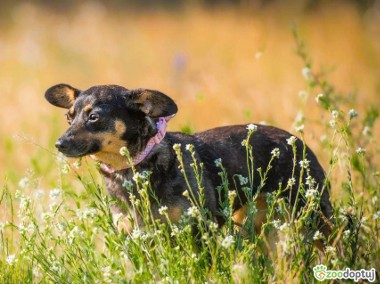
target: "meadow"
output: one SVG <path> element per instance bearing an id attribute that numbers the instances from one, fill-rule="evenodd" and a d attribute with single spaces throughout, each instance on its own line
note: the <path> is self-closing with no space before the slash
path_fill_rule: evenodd
<path id="1" fill-rule="evenodd" d="M 380 12 L 374 8 L 361 15 L 351 4 L 324 4 L 311 12 L 277 3 L 256 10 L 190 7 L 177 10 L 113 10 L 94 2 L 85 2 L 63 12 L 27 3 L 15 4 L 0 21 L 0 102 L 2 106 L 0 136 L 0 283 L 311 283 L 316 282 L 312 268 L 322 263 L 332 270 L 375 268 L 379 282 L 380 260 L 380 171 L 379 146 L 380 38 Z M 95 163 L 89 159 L 69 160 L 58 154 L 54 147 L 55 141 L 67 127 L 63 110 L 51 107 L 43 98 L 44 90 L 57 83 L 67 83 L 81 89 L 100 84 L 116 84 L 131 88 L 143 87 L 160 90 L 175 99 L 179 107 L 178 115 L 170 121 L 169 130 L 192 132 L 228 124 L 267 123 L 287 130 L 306 142 L 318 156 L 331 182 L 331 200 L 335 210 L 336 226 L 332 241 L 323 253 L 313 246 L 313 239 L 323 238 L 317 234 L 309 238 L 304 233 L 304 226 L 310 225 L 318 196 L 310 198 L 305 209 L 297 219 L 292 218 L 288 205 L 276 195 L 267 196 L 270 207 L 266 229 L 245 239 L 230 222 L 224 228 L 215 228 L 205 217 L 201 208 L 185 214 L 179 224 L 164 224 L 149 218 L 149 205 L 145 196 L 150 188 L 141 180 L 142 198 L 136 205 L 146 216 L 147 227 L 143 232 L 136 228 L 128 238 L 117 233 L 108 208 L 113 201 L 108 197 Z M 211 227 L 211 231 L 205 231 L 200 246 L 195 247 L 189 218 L 194 213 L 198 228 Z M 267 239 L 271 229 L 279 236 L 274 250 L 267 252 Z M 247 226 L 256 213 L 253 197 L 251 204 L 252 211 Z M 280 224 L 273 214 L 273 210 L 280 214 L 284 222 Z M 351 216 L 352 224 L 347 228 L 347 215 Z M 229 204 L 225 204 L 226 212 L 230 215 Z M 221 189 L 229 186 L 222 182 Z"/>

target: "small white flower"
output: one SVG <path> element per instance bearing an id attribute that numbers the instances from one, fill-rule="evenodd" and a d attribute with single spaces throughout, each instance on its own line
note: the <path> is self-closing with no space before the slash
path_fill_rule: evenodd
<path id="1" fill-rule="evenodd" d="M 177 143 L 173 145 L 173 149 L 176 151 L 179 151 L 181 148 L 181 144 Z"/>
<path id="2" fill-rule="evenodd" d="M 336 125 L 336 121 L 337 120 L 333 119 L 329 121 L 330 127 L 334 128 Z"/>
<path id="3" fill-rule="evenodd" d="M 338 118 L 339 114 L 340 113 L 336 110 L 332 110 L 331 113 L 331 114 L 334 119 Z"/>
<path id="4" fill-rule="evenodd" d="M 325 95 L 321 93 L 317 95 L 315 99 L 315 100 L 318 104 L 319 102 L 324 96 Z"/>
<path id="5" fill-rule="evenodd" d="M 345 230 L 343 233 L 343 237 L 347 239 L 350 235 L 351 233 L 352 232 L 348 229 L 349 230 Z"/>
<path id="6" fill-rule="evenodd" d="M 295 185 L 296 181 L 297 180 L 293 177 L 289 179 L 287 183 L 287 186 L 291 187 L 291 186 Z"/>
<path id="7" fill-rule="evenodd" d="M 36 199 L 42 199 L 45 195 L 45 191 L 42 189 L 38 189 L 33 193 L 33 197 Z"/>
<path id="8" fill-rule="evenodd" d="M 305 197 L 308 199 L 312 199 L 318 196 L 318 191 L 314 189 L 308 189 L 305 194 Z"/>
<path id="9" fill-rule="evenodd" d="M 220 167 L 222 167 L 222 160 L 223 159 L 219 158 L 215 160 L 214 159 L 215 166 Z"/>
<path id="10" fill-rule="evenodd" d="M 281 221 L 279 219 L 275 219 L 277 220 L 274 220 L 271 222 L 273 226 L 277 229 L 281 228 L 280 227 Z"/>
<path id="11" fill-rule="evenodd" d="M 198 208 L 195 206 L 191 206 L 193 207 L 188 208 L 187 213 L 190 217 L 194 217 L 194 218 L 199 216 L 200 213 Z"/>
<path id="12" fill-rule="evenodd" d="M 240 185 L 243 186 L 247 184 L 248 182 L 248 178 L 244 177 L 241 175 L 237 175 L 239 179 Z"/>
<path id="13" fill-rule="evenodd" d="M 210 221 L 209 226 L 210 230 L 213 232 L 215 232 L 218 228 L 218 224 L 214 222 Z"/>
<path id="14" fill-rule="evenodd" d="M 229 200 L 234 200 L 237 195 L 236 191 L 235 190 L 231 190 L 228 192 L 228 196 Z"/>
<path id="15" fill-rule="evenodd" d="M 120 148 L 119 152 L 121 156 L 127 156 L 129 152 L 127 148 L 127 147 L 124 146 Z"/>
<path id="16" fill-rule="evenodd" d="M 295 143 L 297 139 L 295 136 L 292 136 L 287 139 L 286 140 L 288 145 L 289 145 L 293 146 Z"/>
<path id="17" fill-rule="evenodd" d="M 284 223 L 280 226 L 278 228 L 279 231 L 283 232 L 287 232 L 289 229 L 289 224 L 285 222 L 286 223 Z"/>
<path id="18" fill-rule="evenodd" d="M 308 67 L 304 67 L 301 72 L 304 78 L 308 80 L 311 80 L 312 78 L 312 72 L 310 68 Z"/>
<path id="19" fill-rule="evenodd" d="M 13 254 L 12 255 L 8 255 L 6 259 L 7 264 L 10 266 L 11 266 L 17 262 L 16 256 Z"/>
<path id="20" fill-rule="evenodd" d="M 159 214 L 161 215 L 165 215 L 167 213 L 168 209 L 168 207 L 166 206 L 161 206 L 158 210 Z"/>
<path id="21" fill-rule="evenodd" d="M 331 246 L 326 246 L 326 250 L 325 248 L 326 253 L 328 253 L 335 254 L 336 252 L 336 248 Z"/>
<path id="22" fill-rule="evenodd" d="M 227 248 L 231 247 L 234 242 L 235 242 L 233 236 L 229 236 L 231 235 L 227 236 L 222 240 L 221 245 L 222 247 Z"/>
<path id="23" fill-rule="evenodd" d="M 323 234 L 318 230 L 317 230 L 314 235 L 313 238 L 313 240 L 319 240 L 324 238 Z"/>
<path id="24" fill-rule="evenodd" d="M 131 235 L 132 239 L 136 240 L 142 237 L 142 235 L 143 235 L 141 230 L 138 228 L 134 228 L 134 229 Z"/>
<path id="25" fill-rule="evenodd" d="M 310 161 L 306 159 L 302 159 L 304 160 L 299 161 L 299 165 L 303 168 L 305 169 L 309 168 L 310 162 Z"/>
<path id="26" fill-rule="evenodd" d="M 258 128 L 257 125 L 253 124 L 248 124 L 246 129 L 250 131 L 255 132 L 257 129 Z"/>
<path id="27" fill-rule="evenodd" d="M 366 149 L 361 147 L 359 147 L 356 149 L 356 153 L 359 154 L 364 154 L 366 151 Z"/>
<path id="28" fill-rule="evenodd" d="M 192 152 L 194 149 L 194 145 L 192 144 L 186 144 L 186 147 L 185 147 L 187 151 L 188 151 Z"/>
<path id="29" fill-rule="evenodd" d="M 350 119 L 354 118 L 358 116 L 358 112 L 353 109 L 350 109 L 348 112 L 349 117 Z"/>
<path id="30" fill-rule="evenodd" d="M 128 189 L 132 188 L 133 184 L 130 180 L 124 180 L 122 186 Z"/>
<path id="31" fill-rule="evenodd" d="M 280 152 L 279 148 L 275 148 L 271 151 L 272 157 L 277 158 L 279 158 L 280 154 Z"/>
<path id="32" fill-rule="evenodd" d="M 295 127 L 296 132 L 303 132 L 304 128 L 304 125 L 303 124 Z"/>
<path id="33" fill-rule="evenodd" d="M 29 178 L 25 177 L 21 179 L 20 180 L 18 184 L 20 186 L 18 187 L 25 188 L 28 186 L 29 182 Z"/>
<path id="34" fill-rule="evenodd" d="M 49 192 L 49 198 L 54 201 L 54 200 L 58 199 L 61 194 L 61 189 L 57 188 L 53 189 Z"/>
<path id="35" fill-rule="evenodd" d="M 362 131 L 362 134 L 366 136 L 371 134 L 371 128 L 367 126 L 365 126 Z"/>
<path id="36" fill-rule="evenodd" d="M 310 176 L 307 176 L 306 180 L 306 184 L 310 186 L 311 187 L 313 187 L 316 182 L 315 179 Z"/>

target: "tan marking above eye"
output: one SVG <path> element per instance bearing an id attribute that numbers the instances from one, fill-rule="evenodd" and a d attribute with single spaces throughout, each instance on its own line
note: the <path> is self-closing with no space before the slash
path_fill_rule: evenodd
<path id="1" fill-rule="evenodd" d="M 83 111 L 87 113 L 91 111 L 92 110 L 92 106 L 90 105 L 86 105 L 83 109 Z"/>

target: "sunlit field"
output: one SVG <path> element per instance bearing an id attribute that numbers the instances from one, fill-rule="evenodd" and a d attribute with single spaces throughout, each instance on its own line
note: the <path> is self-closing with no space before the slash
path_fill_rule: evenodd
<path id="1" fill-rule="evenodd" d="M 114 9 L 92 2 L 57 10 L 25 3 L 14 5 L 1 12 L 0 29 L 0 144 L 0 283 L 224 283 L 314 283 L 313 267 L 321 263 L 333 270 L 376 268 L 378 282 L 380 267 L 380 163 L 378 142 L 380 126 L 377 120 L 380 108 L 380 10 L 378 6 L 361 14 L 355 6 L 348 4 L 324 4 L 308 11 L 296 6 L 292 7 L 276 2 L 263 8 L 229 7 L 206 8 L 187 6 L 177 9 Z M 52 107 L 43 97 L 45 90 L 56 83 L 67 83 L 79 89 L 101 84 L 115 84 L 130 88 L 157 89 L 173 98 L 178 103 L 179 113 L 169 122 L 169 131 L 194 132 L 229 124 L 267 123 L 286 130 L 305 141 L 319 158 L 331 183 L 331 197 L 337 222 L 333 236 L 324 252 L 319 251 L 305 235 L 303 225 L 308 223 L 315 199 L 308 200 L 309 204 L 299 217 L 300 221 L 287 218 L 288 205 L 275 195 L 268 197 L 271 208 L 281 208 L 284 226 L 268 211 L 267 228 L 277 231 L 278 239 L 274 250 L 268 252 L 266 231 L 246 239 L 229 222 L 224 228 L 214 228 L 204 236 L 199 247 L 194 246 L 188 212 L 184 215 L 180 224 L 165 224 L 146 218 L 149 224 L 144 232 L 137 230 L 129 237 L 118 234 L 109 212 L 109 199 L 95 163 L 91 159 L 67 160 L 55 150 L 54 143 L 67 127 L 64 110 Z M 200 209 L 197 225 L 202 228 L 206 222 Z M 142 199 L 140 206 L 149 214 L 149 205 Z M 353 221 L 348 225 L 348 214 Z"/>

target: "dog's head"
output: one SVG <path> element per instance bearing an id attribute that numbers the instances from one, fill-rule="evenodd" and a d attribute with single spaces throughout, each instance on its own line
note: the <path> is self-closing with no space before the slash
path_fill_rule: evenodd
<path id="1" fill-rule="evenodd" d="M 158 118 L 173 115 L 177 112 L 177 107 L 173 100 L 161 92 L 144 89 L 129 90 L 120 86 L 110 85 L 94 86 L 85 91 L 81 91 L 66 84 L 58 84 L 48 89 L 45 94 L 45 98 L 53 105 L 68 109 L 66 116 L 70 126 L 64 134 L 56 141 L 56 146 L 60 152 L 69 157 L 82 157 L 90 154 L 95 159 L 116 167 L 120 160 L 119 149 L 125 145 L 132 156 L 139 152 L 145 145 L 148 139 L 157 133 L 156 124 Z"/>

